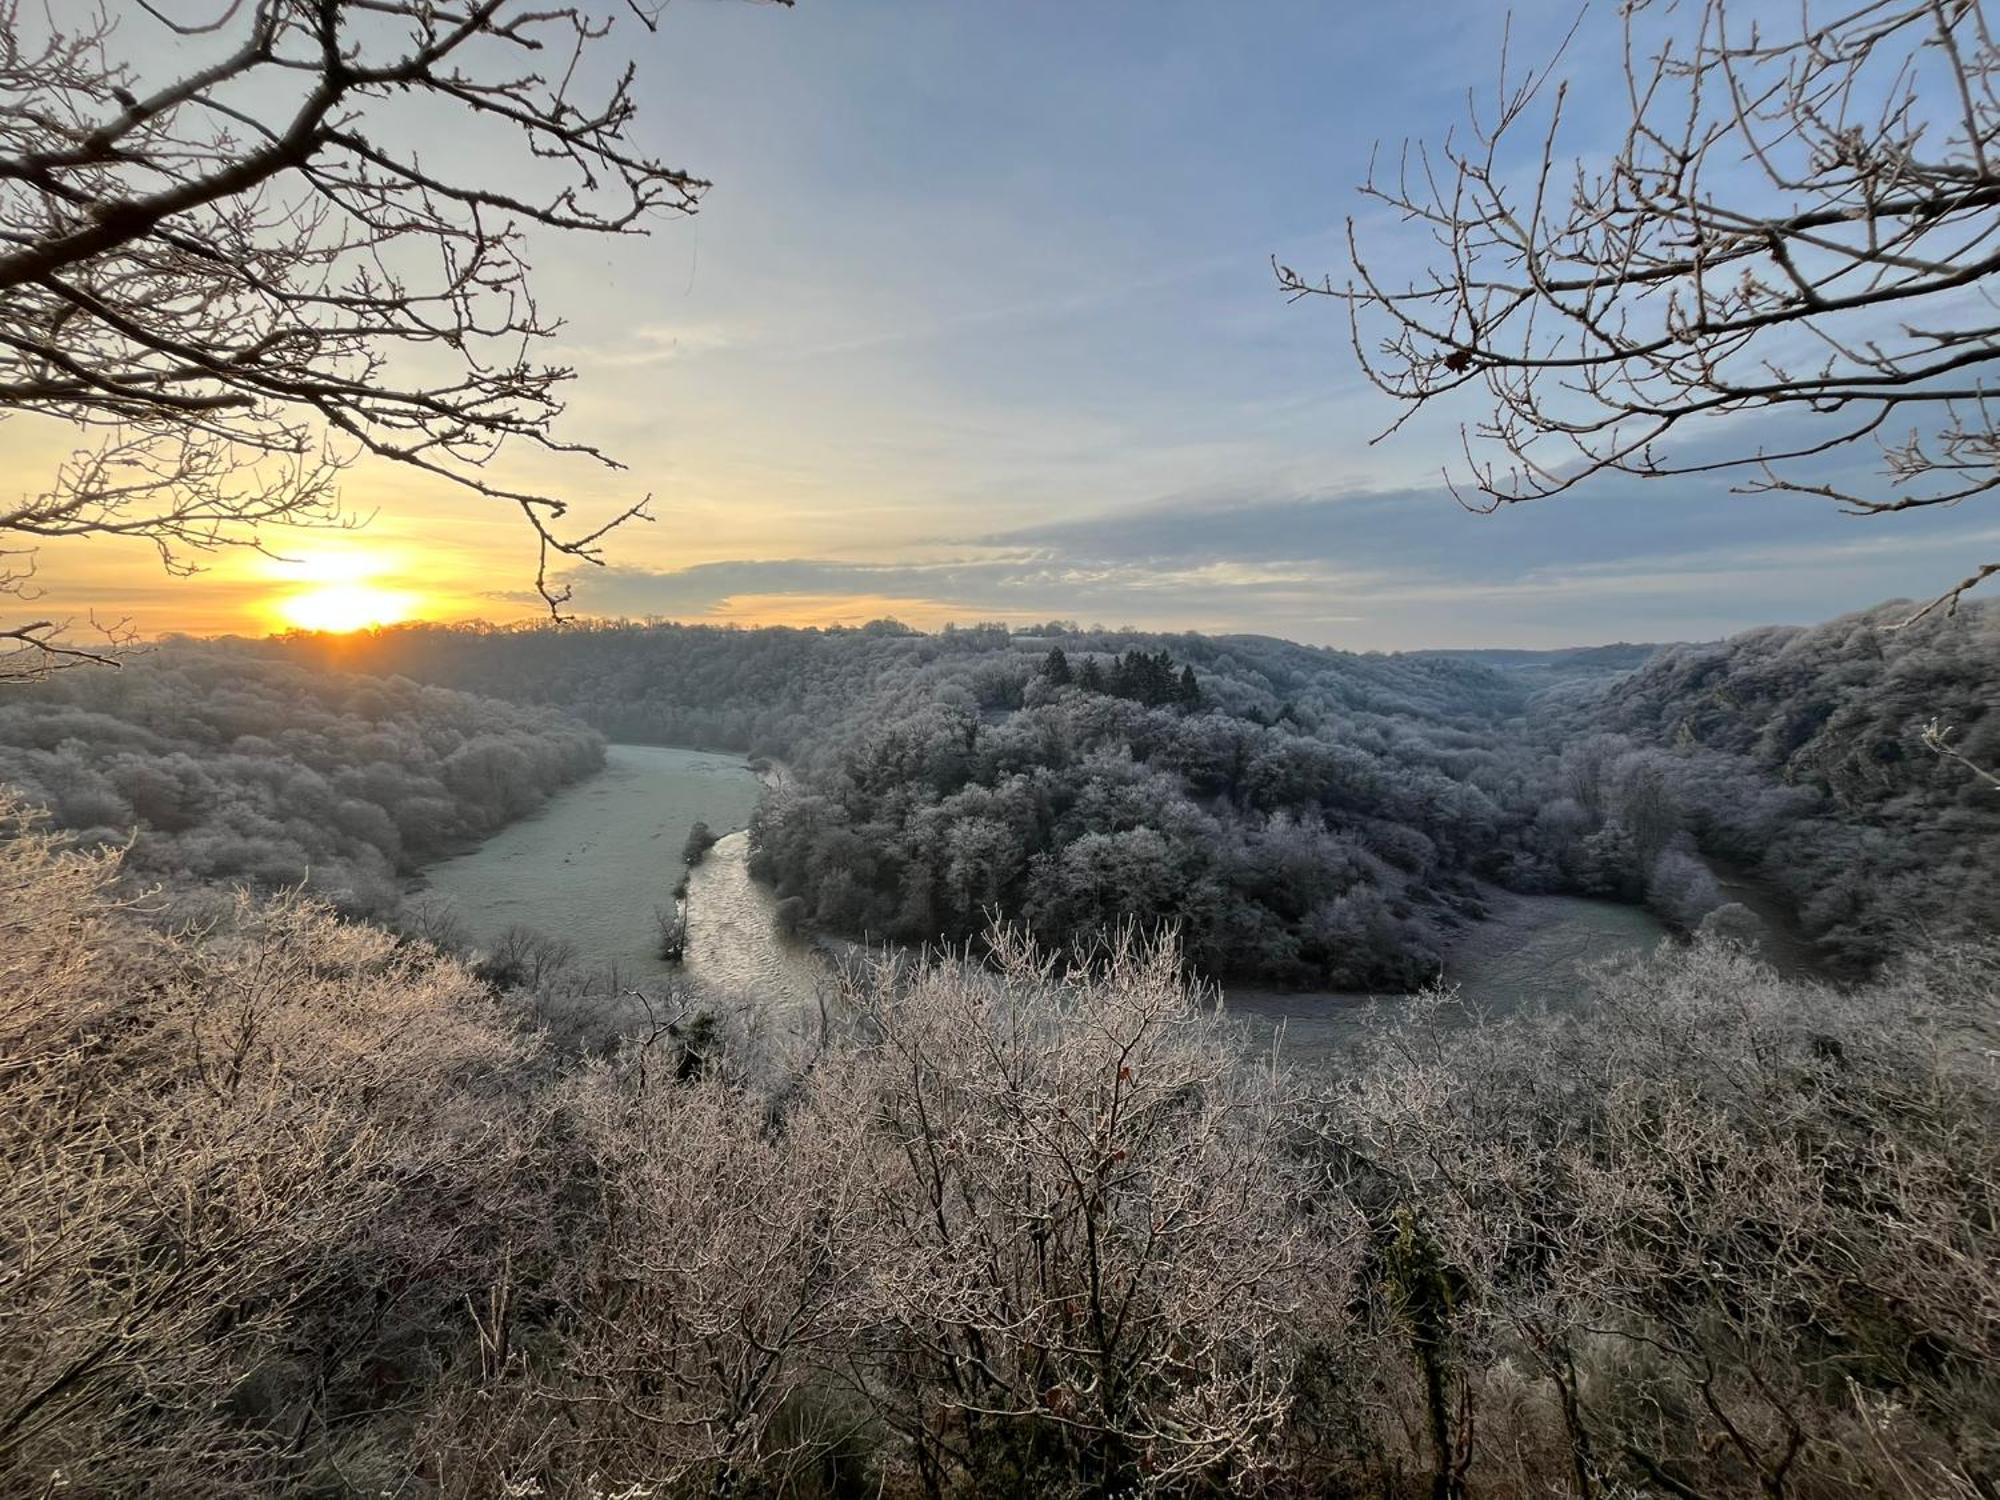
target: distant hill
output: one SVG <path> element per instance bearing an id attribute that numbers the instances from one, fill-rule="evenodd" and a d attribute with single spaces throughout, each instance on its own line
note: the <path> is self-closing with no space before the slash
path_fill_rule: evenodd
<path id="1" fill-rule="evenodd" d="M 793 786 L 769 798 L 752 827 L 753 870 L 826 930 L 911 941 L 976 939 L 996 914 L 1026 922 L 1043 942 L 1059 946 L 1123 923 L 1178 927 L 1191 957 L 1208 975 L 1307 988 L 1407 988 L 1434 975 L 1453 934 L 1482 911 L 1478 881 L 1514 879 L 1513 845 L 1540 802 L 1516 727 L 1529 695 L 1523 684 L 1471 661 L 1343 653 L 1261 637 L 971 627 L 928 635 L 892 630 L 743 630 L 664 624 L 597 624 L 558 629 L 487 630 L 413 625 L 356 638 L 283 640 L 255 649 L 562 708 L 620 740 L 740 749 L 787 759 L 797 772 Z"/>
<path id="2" fill-rule="evenodd" d="M 308 661 L 338 670 L 396 675 L 494 697 L 564 709 L 617 740 L 748 751 L 808 762 L 827 744 L 827 728 L 863 719 L 881 722 L 955 684 L 989 709 L 1014 694 L 1056 645 L 1079 658 L 1162 652 L 1197 672 L 1206 706 L 1263 724 L 1305 716 L 1371 715 L 1490 719 L 1518 713 L 1534 685 L 1449 654 L 1360 654 L 1304 645 L 1268 636 L 1041 629 L 1026 635 L 987 625 L 923 634 L 883 621 L 860 629 L 764 628 L 602 621 L 556 627 L 411 624 L 348 636 L 298 635 L 239 645 L 261 654 Z"/>
<path id="3" fill-rule="evenodd" d="M 0 783 L 87 844 L 129 844 L 123 863 L 130 873 L 177 882 L 307 888 L 350 912 L 380 915 L 395 909 L 401 874 L 533 810 L 557 789 L 603 765 L 603 742 L 593 731 L 557 715 L 401 679 L 386 680 L 250 657 L 229 647 L 176 642 L 135 659 L 119 671 L 74 671 L 8 693 L 0 704 Z"/>
<path id="4" fill-rule="evenodd" d="M 2000 612 L 1979 605 L 1899 631 L 1910 607 L 1892 605 L 1816 627 L 1754 630 L 1720 643 L 1353 654 L 1262 637 L 983 626 L 925 634 L 887 625 L 856 630 L 747 629 L 611 622 L 552 628 L 401 627 L 357 637 L 280 639 L 247 647 L 254 654 L 425 681 L 572 713 L 617 740 L 743 750 L 792 762 L 794 787 L 769 800 L 753 832 L 758 873 L 823 929 L 907 940 L 975 938 L 996 911 L 1059 943 L 1120 921 L 1178 925 L 1193 959 L 1212 976 L 1310 988 L 1398 988 L 1425 978 L 1481 905 L 1481 883 L 1643 902 L 1684 930 L 1728 902 L 1717 881 L 1745 874 L 1787 908 L 1819 959 L 1858 974 L 1909 946 L 1912 933 L 2000 923 L 2000 793 L 1924 748 L 1923 725 L 1941 716 L 1978 764 L 2000 764 Z"/>
<path id="5" fill-rule="evenodd" d="M 1660 652 L 1674 648 L 1667 644 L 1619 642 L 1605 645 L 1572 647 L 1543 650 L 1512 648 L 1432 650 L 1402 653 L 1412 657 L 1465 662 L 1501 672 L 1535 674 L 1548 678 L 1611 674 L 1637 669 Z"/>

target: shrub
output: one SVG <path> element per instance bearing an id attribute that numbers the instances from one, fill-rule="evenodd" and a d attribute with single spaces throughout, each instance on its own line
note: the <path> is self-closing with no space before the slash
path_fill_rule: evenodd
<path id="1" fill-rule="evenodd" d="M 1591 975 L 1583 999 L 1477 1026 L 1432 994 L 1325 1077 L 1254 1065 L 1171 946 L 1115 942 L 1061 968 L 1003 929 L 982 962 L 933 957 L 850 967 L 810 1040 L 787 1050 L 757 1018 L 576 976 L 553 945 L 519 933 L 517 967 L 546 959 L 532 1014 L 569 1004 L 598 1018 L 588 1046 L 522 1033 L 519 1003 L 419 939 L 396 940 L 297 898 L 219 905 L 202 928 L 166 927 L 120 883 L 117 851 L 72 851 L 0 803 L 0 1286 L 0 1488 L 11 1494 L 536 1494 L 559 1500 L 626 1494 L 1613 1496 L 1662 1493 L 1727 1500 L 1991 1493 L 2000 1411 L 2000 948 L 1939 948 L 1852 992 L 1782 981 L 1734 944 L 1706 941 Z"/>
<path id="2" fill-rule="evenodd" d="M 684 863 L 691 868 L 700 864 L 708 852 L 718 840 L 718 836 L 713 833 L 704 821 L 697 820 L 692 824 L 683 847 L 682 856 Z"/>
<path id="3" fill-rule="evenodd" d="M 521 1211 L 508 1087 L 535 1054 L 464 967 L 294 897 L 259 905 L 243 898 L 219 927 L 190 933 L 149 927 L 143 905 L 117 887 L 117 853 L 68 854 L 10 803 L 0 801 L 0 1093 L 0 1150 L 9 1166 L 0 1217 L 0 1490 L 11 1493 L 267 1495 L 340 1460 L 355 1415 L 418 1399 L 435 1366 L 435 1340 L 458 1325 L 465 1299 L 489 1285 L 508 1236 L 530 1243 L 538 1216 Z"/>
<path id="4" fill-rule="evenodd" d="M 1322 1094 L 1316 1153 L 1335 1201 L 1364 1207 L 1386 1267 L 1415 1236 L 1437 1287 L 1426 1322 L 1411 1321 L 1391 1294 L 1374 1316 L 1410 1348 L 1409 1380 L 1364 1450 L 1370 1473 L 1414 1464 L 1430 1472 L 1439 1494 L 1656 1493 L 1715 1495 L 1983 1494 L 1993 1483 L 2000 1394 L 2000 1093 L 1989 1061 L 2000 1038 L 2000 951 L 1946 951 L 1909 963 L 1869 990 L 1848 993 L 1780 980 L 1734 945 L 1705 942 L 1595 976 L 1590 1002 L 1568 1018 L 1526 1016 L 1483 1027 L 1439 1026 L 1444 1001 L 1386 1038 L 1368 1064 Z"/>

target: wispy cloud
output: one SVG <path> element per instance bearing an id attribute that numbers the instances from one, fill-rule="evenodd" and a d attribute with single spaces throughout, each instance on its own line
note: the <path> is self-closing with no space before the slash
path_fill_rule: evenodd
<path id="1" fill-rule="evenodd" d="M 2000 549 L 2000 529 L 1975 512 L 1894 522 L 1858 520 L 1796 498 L 1734 496 L 1722 480 L 1692 480 L 1672 486 L 1613 480 L 1587 494 L 1472 516 L 1440 488 L 1271 494 L 1238 487 L 933 543 L 919 560 L 792 558 L 719 562 L 683 568 L 586 570 L 576 576 L 578 607 L 600 613 L 724 620 L 850 618 L 849 598 L 922 625 L 987 617 L 1017 621 L 1064 617 L 1163 629 L 1246 630 L 1356 647 L 1576 643 L 1622 636 L 1701 639 L 1759 623 L 1807 620 L 1944 587 L 1967 552 Z"/>
<path id="2" fill-rule="evenodd" d="M 645 369 L 732 349 L 741 349 L 754 344 L 758 335 L 753 327 L 691 320 L 683 323 L 664 323 L 639 326 L 624 337 L 603 346 L 579 351 L 578 360 L 592 369 L 626 371 Z"/>
<path id="3" fill-rule="evenodd" d="M 539 295 L 568 324 L 543 355 L 577 367 L 567 431 L 628 463 L 619 473 L 511 447 L 491 477 L 564 495 L 581 530 L 651 491 L 659 522 L 608 539 L 614 569 L 579 571 L 576 604 L 590 612 L 726 620 L 1049 618 L 1263 632 L 1346 646 L 1576 642 L 1635 635 L 1705 637 L 1760 621 L 1809 619 L 1942 586 L 1995 546 L 1974 510 L 1862 522 L 1805 499 L 1730 496 L 1724 479 L 1600 483 L 1560 500 L 1469 516 L 1436 481 L 1472 411 L 1439 412 L 1370 447 L 1393 410 L 1356 372 L 1336 309 L 1280 299 L 1266 257 L 1339 277 L 1348 212 L 1390 253 L 1426 253 L 1422 235 L 1354 196 L 1375 143 L 1436 134 L 1491 77 L 1503 15 L 1455 6 L 1330 7 L 1317 0 L 1268 0 L 1255 27 L 1208 0 L 1106 0 L 1090 6 L 939 6 L 919 0 L 873 0 L 864 6 L 673 6 L 657 36 L 634 31 L 646 146 L 715 180 L 698 219 L 657 221 L 651 235 L 536 248 Z M 532 545 L 512 516 L 373 465 L 357 467 L 346 487 L 355 510 L 381 512 L 367 539 L 416 557 L 438 612 L 531 616 Z M 260 624 L 268 590 L 229 571 L 167 584 L 141 549 L 49 552 L 50 608 L 135 613 L 151 628 Z M 1615 44 L 1615 24 L 1572 45 L 1579 78 L 1566 106 L 1582 140 L 1626 103 L 1591 46 Z M 0 451 L 21 476 L 48 470 L 27 422 L 0 424 Z M 1570 19 L 1527 12 L 1513 26 L 1518 57 L 1555 43 Z M 1756 442 L 1753 420 L 1702 438 Z"/>

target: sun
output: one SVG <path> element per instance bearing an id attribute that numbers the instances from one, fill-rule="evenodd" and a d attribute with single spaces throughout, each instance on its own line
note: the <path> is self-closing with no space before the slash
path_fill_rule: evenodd
<path id="1" fill-rule="evenodd" d="M 407 559 L 378 547 L 347 546 L 318 549 L 304 555 L 271 559 L 269 572 L 274 588 L 264 607 L 274 622 L 289 628 L 328 633 L 347 633 L 396 623 L 418 616 L 422 602 L 420 595 L 385 586 L 378 578 L 400 582 L 407 574 Z"/>
<path id="2" fill-rule="evenodd" d="M 396 623 L 410 617 L 416 600 L 410 595 L 357 582 L 325 585 L 289 596 L 277 602 L 276 611 L 282 620 L 301 630 L 342 633 Z"/>

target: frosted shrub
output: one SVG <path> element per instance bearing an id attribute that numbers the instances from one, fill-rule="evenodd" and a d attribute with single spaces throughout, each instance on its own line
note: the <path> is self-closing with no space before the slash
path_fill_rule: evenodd
<path id="1" fill-rule="evenodd" d="M 816 1035 L 791 1053 L 652 997 L 608 1056 L 520 1034 L 518 1006 L 454 962 L 296 899 L 214 906 L 201 929 L 172 928 L 119 885 L 117 853 L 66 851 L 8 806 L 0 810 L 0 1484 L 4 1494 L 603 1496 L 1336 1495 L 1838 1500 L 1876 1495 L 1991 1497 L 2000 1476 L 2000 950 L 1936 950 L 1853 992 L 1781 981 L 1735 946 L 1706 942 L 1594 974 L 1582 1004 L 1466 1027 L 1435 994 L 1332 1078 L 1249 1069 L 1172 945 L 1118 941 L 1065 968 L 999 931 L 986 961 L 914 960 L 851 966 Z"/>
<path id="2" fill-rule="evenodd" d="M 876 1215 L 865 1286 L 871 1337 L 855 1362 L 855 1378 L 903 1449 L 910 1477 L 929 1492 L 968 1484 L 983 1493 L 1135 1493 L 1216 1485 L 1253 1490 L 1273 1472 L 1293 1397 L 1304 1317 L 1338 1319 L 1347 1269 L 1344 1215 L 1319 1220 L 1297 1211 L 1297 1188 L 1274 1151 L 1277 1123 L 1270 1094 L 1236 1069 L 1218 1022 L 1181 975 L 1172 943 L 1147 951 L 1127 939 L 1066 973 L 1002 933 L 991 972 L 948 963 L 880 973 L 847 997 L 871 1045 L 849 1056 L 833 1089 L 873 1125 L 877 1144 Z"/>
<path id="3" fill-rule="evenodd" d="M 1378 1229 L 1379 1319 L 1407 1348 L 1406 1417 L 1375 1433 L 1375 1465 L 1427 1470 L 1444 1493 L 1619 1493 L 1629 1487 L 1684 1496 L 1991 1493 L 2000 1390 L 2000 1094 L 1993 1067 L 2000 1030 L 2000 954 L 1941 954 L 1853 995 L 1783 982 L 1732 947 L 1701 945 L 1597 977 L 1594 1001 L 1569 1019 L 1527 1017 L 1485 1028 L 1404 1027 L 1354 1079 L 1321 1095 L 1320 1152 L 1333 1191 L 1366 1207 Z"/>
<path id="4" fill-rule="evenodd" d="M 590 1066 L 562 1089 L 575 1179 L 588 1185 L 579 1223 L 587 1232 L 546 1292 L 553 1330 L 506 1379 L 457 1398 L 426 1434 L 446 1493 L 480 1497 L 531 1478 L 541 1495 L 718 1493 L 795 1484 L 841 1442 L 837 1425 L 808 1388 L 823 1363 L 855 1338 L 853 1290 L 867 1202 L 859 1122 L 805 1107 L 786 1129 L 777 1129 L 760 1100 L 714 1075 L 679 1084 L 672 1070 L 640 1071 L 630 1059 Z"/>
<path id="5" fill-rule="evenodd" d="M 65 854 L 7 804 L 0 819 L 0 1162 L 0 1491 L 265 1495 L 329 1448 L 328 1421 L 422 1379 L 424 1330 L 479 1277 L 485 1226 L 505 1217 L 507 1145 L 499 1111 L 477 1097 L 516 1068 L 527 1053 L 465 970 L 296 899 L 241 907 L 223 930 L 155 932 L 116 894 L 117 854 Z"/>

